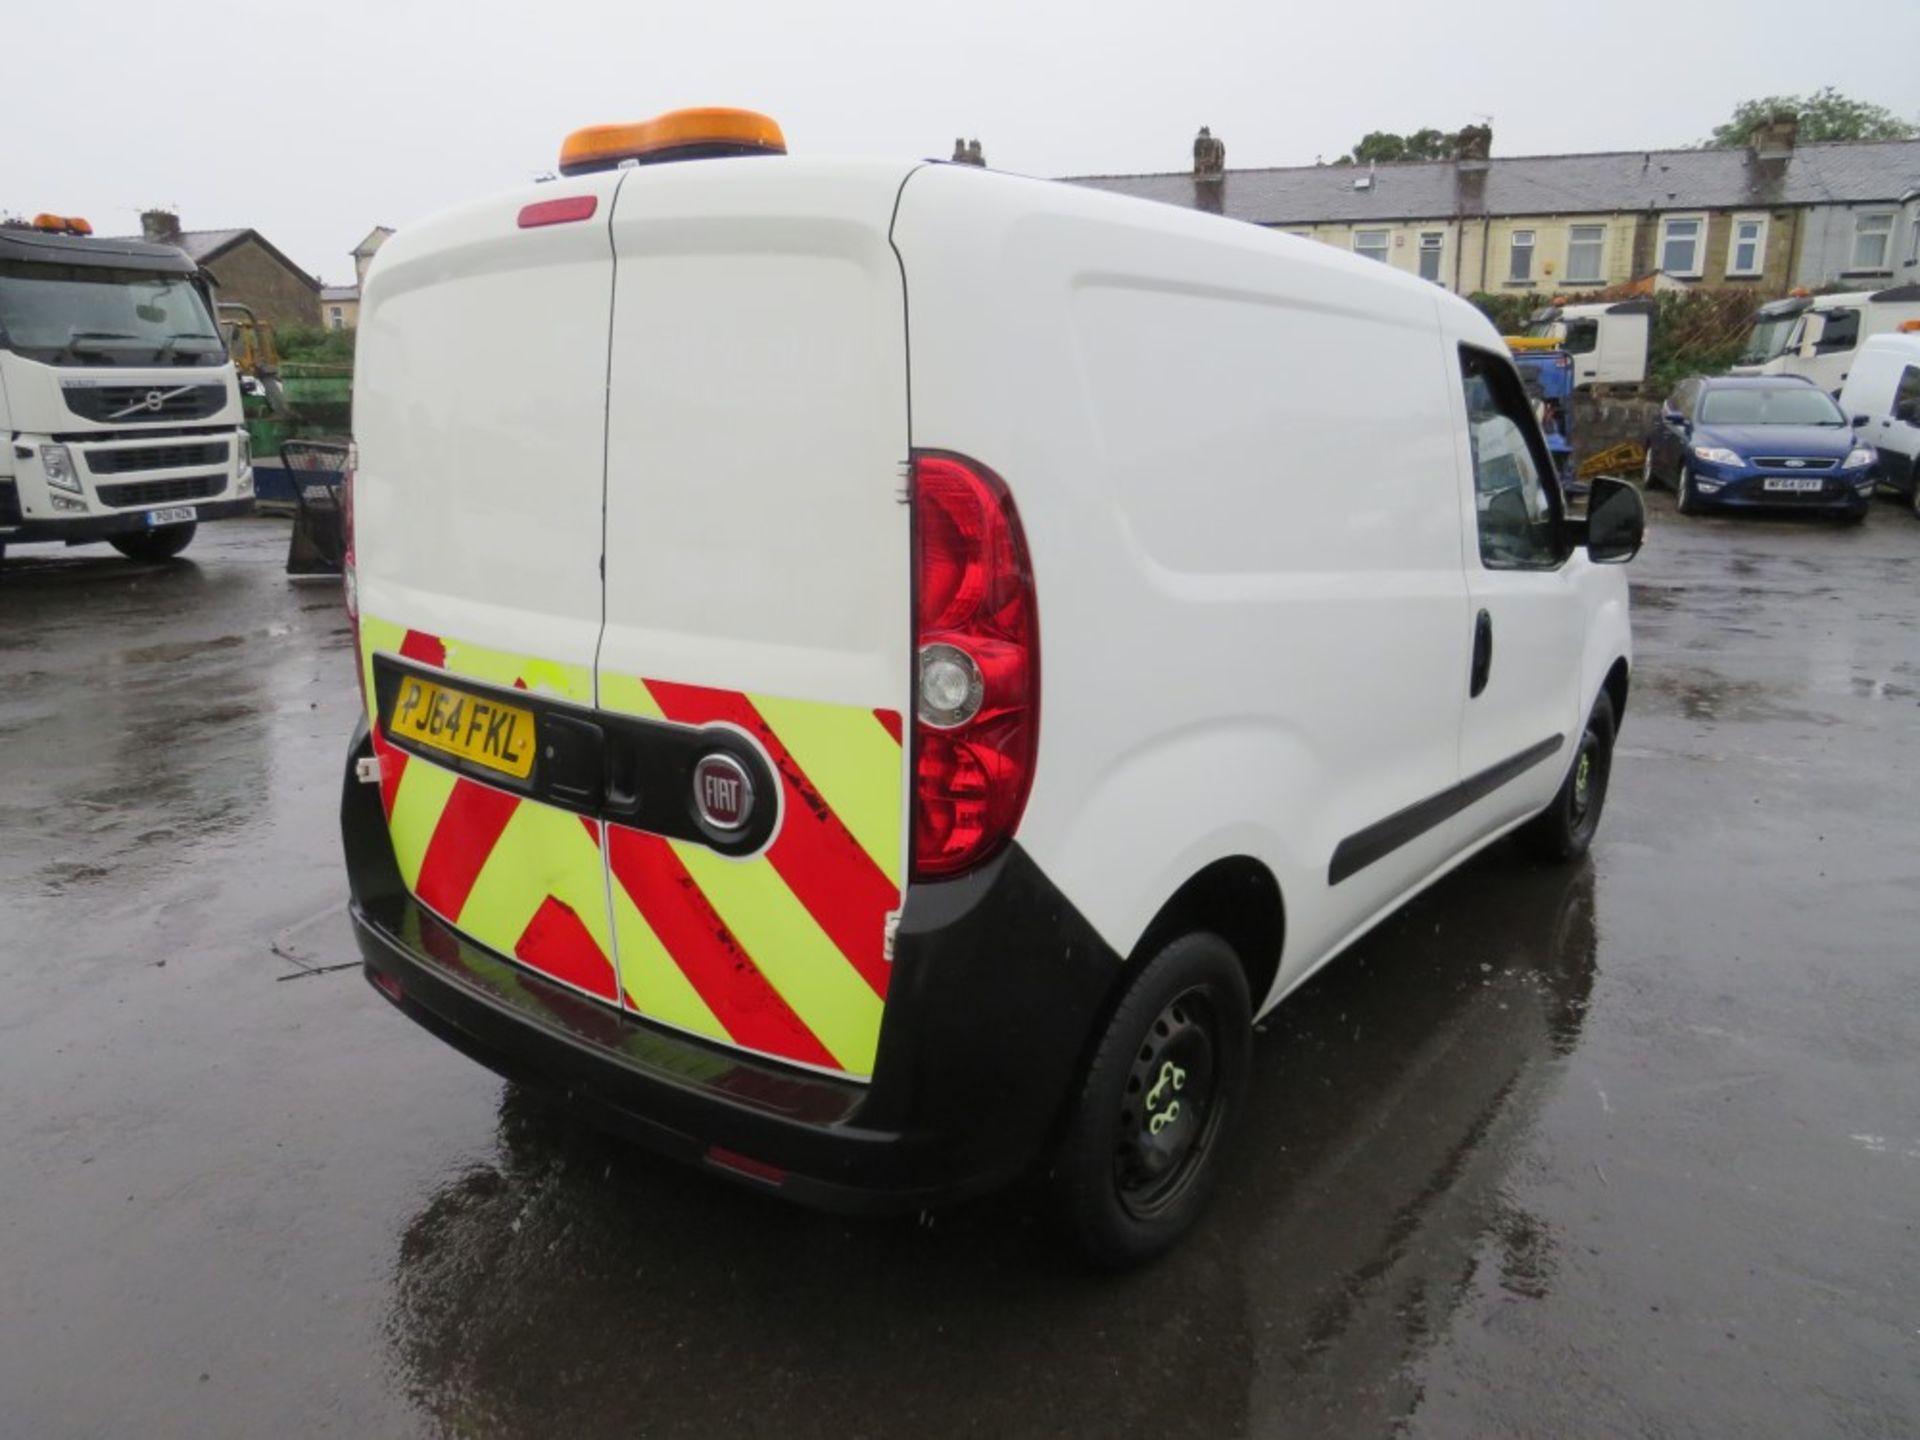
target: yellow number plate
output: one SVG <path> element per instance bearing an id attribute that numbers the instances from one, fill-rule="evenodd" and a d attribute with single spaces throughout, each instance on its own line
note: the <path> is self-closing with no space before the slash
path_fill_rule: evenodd
<path id="1" fill-rule="evenodd" d="M 400 679 L 388 725 L 388 733 L 523 780 L 531 773 L 535 747 L 535 719 L 530 710 L 472 694 L 407 674 Z"/>

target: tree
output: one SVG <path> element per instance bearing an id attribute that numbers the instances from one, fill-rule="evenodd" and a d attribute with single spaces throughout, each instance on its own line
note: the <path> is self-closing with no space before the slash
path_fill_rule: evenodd
<path id="1" fill-rule="evenodd" d="M 1425 128 L 1403 135 L 1392 132 L 1377 131 L 1368 133 L 1350 151 L 1334 163 L 1341 164 L 1439 160 L 1453 158 L 1455 137 L 1437 129 Z"/>
<path id="2" fill-rule="evenodd" d="M 1904 120 L 1887 108 L 1843 96 L 1831 85 L 1805 96 L 1770 96 L 1739 103 L 1728 122 L 1715 128 L 1702 148 L 1740 148 L 1746 146 L 1754 129 L 1780 116 L 1790 115 L 1798 118 L 1798 142 L 1863 141 L 1912 138 L 1920 134 L 1920 127 Z"/>

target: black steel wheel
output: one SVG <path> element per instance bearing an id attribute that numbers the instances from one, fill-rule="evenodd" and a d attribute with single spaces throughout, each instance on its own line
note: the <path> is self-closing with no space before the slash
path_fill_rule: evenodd
<path id="1" fill-rule="evenodd" d="M 1222 1153 L 1241 1105 L 1251 1054 L 1251 1013 L 1245 973 L 1235 952 L 1217 934 L 1193 933 L 1176 939 L 1141 964 L 1140 972 L 1121 998 L 1096 1048 L 1080 1091 L 1069 1109 L 1063 1138 L 1049 1172 L 1056 1219 L 1066 1237 L 1093 1263 L 1114 1268 L 1137 1264 L 1170 1248 L 1196 1220 L 1217 1180 Z"/>
<path id="2" fill-rule="evenodd" d="M 1603 691 L 1597 698 L 1581 736 L 1573 762 L 1551 805 L 1519 831 L 1524 842 L 1544 857 L 1558 861 L 1575 860 L 1587 852 L 1596 833 L 1610 783 L 1616 721 L 1610 697 Z"/>

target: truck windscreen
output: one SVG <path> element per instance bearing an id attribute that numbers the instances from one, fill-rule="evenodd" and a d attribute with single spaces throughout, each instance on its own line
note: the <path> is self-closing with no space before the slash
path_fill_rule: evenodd
<path id="1" fill-rule="evenodd" d="M 226 360 L 225 348 L 205 301 L 189 276 L 125 269 L 0 260 L 0 347 L 44 363 L 75 366 L 218 365 Z"/>
<path id="2" fill-rule="evenodd" d="M 1790 314 L 1773 317 L 1761 317 L 1756 320 L 1738 362 L 1742 364 L 1762 364 L 1785 352 L 1789 337 L 1795 326 L 1798 317 Z"/>

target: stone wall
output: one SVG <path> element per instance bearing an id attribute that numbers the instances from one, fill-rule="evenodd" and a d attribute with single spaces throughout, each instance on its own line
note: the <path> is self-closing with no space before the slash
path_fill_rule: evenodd
<path id="1" fill-rule="evenodd" d="M 277 327 L 319 325 L 318 286 L 300 272 L 291 268 L 252 238 L 246 238 L 204 266 L 216 281 L 216 300 L 244 302 L 261 319 L 270 321 Z"/>
<path id="2" fill-rule="evenodd" d="M 1645 443 L 1658 420 L 1661 404 L 1660 400 L 1635 397 L 1596 397 L 1585 391 L 1575 393 L 1573 413 L 1576 462 L 1627 441 Z"/>

